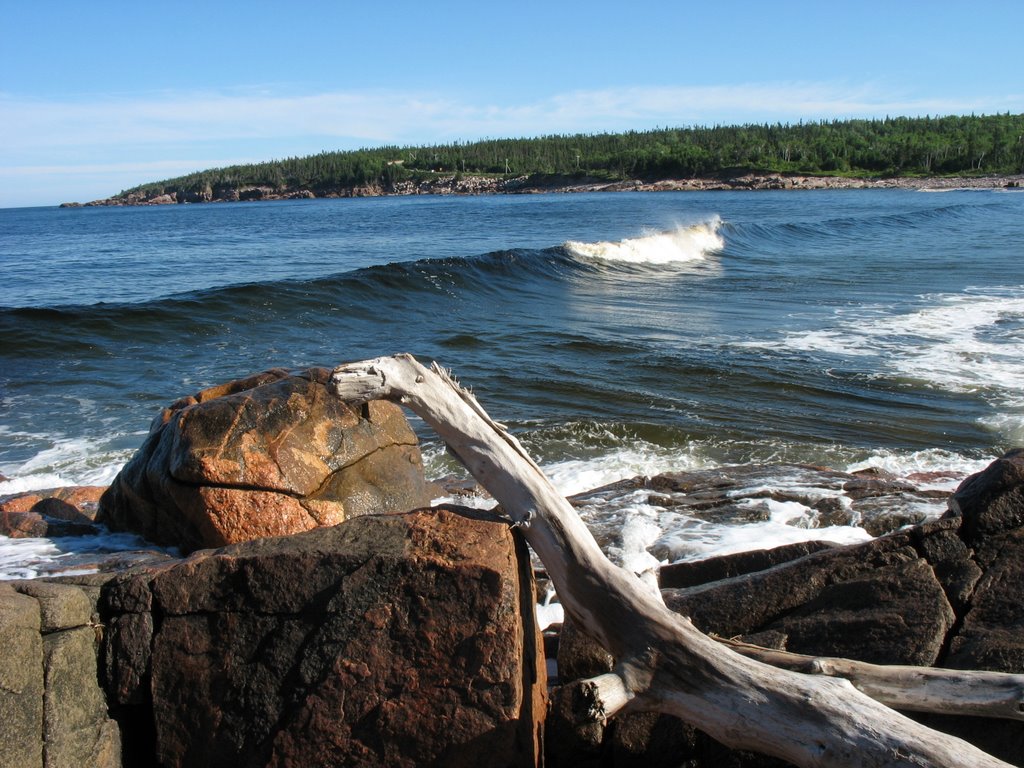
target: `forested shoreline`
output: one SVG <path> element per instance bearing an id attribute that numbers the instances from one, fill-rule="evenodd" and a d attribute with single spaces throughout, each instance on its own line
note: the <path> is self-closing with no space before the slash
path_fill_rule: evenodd
<path id="1" fill-rule="evenodd" d="M 1011 175 L 1024 173 L 1024 115 L 1007 115 L 898 118 L 683 128 L 515 139 L 497 139 L 411 147 L 388 146 L 350 151 L 338 151 L 207 170 L 127 189 L 105 202 L 122 204 L 168 196 L 179 203 L 226 199 L 247 199 L 237 191 L 253 188 L 265 190 L 259 196 L 333 196 L 362 188 L 372 194 L 402 193 L 402 188 L 448 178 L 457 186 L 463 176 L 494 181 L 528 177 L 534 187 L 567 186 L 582 182 L 655 182 L 671 179 L 720 178 L 751 174 L 802 175 L 858 179 Z"/>

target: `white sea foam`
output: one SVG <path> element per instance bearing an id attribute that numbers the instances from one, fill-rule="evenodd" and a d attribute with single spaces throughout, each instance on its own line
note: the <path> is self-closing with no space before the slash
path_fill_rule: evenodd
<path id="1" fill-rule="evenodd" d="M 96 535 L 64 538 L 22 538 L 16 539 L 0 536 L 0 580 L 28 579 L 43 576 L 66 576 L 93 573 L 97 570 L 95 563 L 103 554 L 144 550 L 151 551 L 159 549 L 137 535 L 128 533 L 113 533 L 101 528 L 103 532 Z M 177 555 L 177 550 L 165 547 L 164 552 Z"/>
<path id="2" fill-rule="evenodd" d="M 856 472 L 869 469 L 879 469 L 896 477 L 913 483 L 922 490 L 941 490 L 950 492 L 954 491 L 961 481 L 968 476 L 984 469 L 994 457 L 980 459 L 967 457 L 957 453 L 941 449 L 930 449 L 921 451 L 903 452 L 880 450 L 868 457 L 849 464 L 844 468 L 846 472 Z"/>
<path id="3" fill-rule="evenodd" d="M 25 461 L 0 465 L 0 473 L 10 479 L 0 482 L 0 496 L 36 490 L 76 485 L 108 485 L 133 453 L 133 449 L 110 449 L 109 441 L 82 437 L 70 438 L 59 435 L 34 435 L 0 429 L 7 440 L 35 443 L 42 446 Z"/>
<path id="4" fill-rule="evenodd" d="M 716 555 L 732 554 L 757 549 L 767 549 L 789 544 L 810 541 L 825 541 L 841 544 L 851 544 L 866 541 L 872 538 L 863 528 L 855 526 L 829 526 L 816 528 L 790 524 L 795 512 L 788 507 L 783 510 L 771 512 L 770 520 L 739 526 L 722 526 L 696 520 L 690 527 L 666 533 L 655 544 L 673 555 L 670 559 L 676 562 L 697 560 Z"/>
<path id="5" fill-rule="evenodd" d="M 844 475 L 831 476 L 800 466 L 804 463 L 827 464 L 844 473 L 877 468 L 921 490 L 953 491 L 965 477 L 984 468 L 992 458 L 969 457 L 943 449 L 913 451 L 877 450 L 871 453 L 848 448 L 778 445 L 774 443 L 739 445 L 700 441 L 670 447 L 652 444 L 628 433 L 594 426 L 573 430 L 577 445 L 559 433 L 560 447 L 584 457 L 541 462 L 541 467 L 563 495 L 571 496 L 639 476 L 649 477 L 660 473 L 719 468 L 731 462 L 730 457 L 742 453 L 744 462 L 779 466 L 752 477 L 754 482 L 723 493 L 751 511 L 747 523 L 735 516 L 727 520 L 707 520 L 688 515 L 685 507 L 651 505 L 649 489 L 615 491 L 590 498 L 578 510 L 613 560 L 638 573 L 665 562 L 694 559 L 811 540 L 823 540 L 842 544 L 863 541 L 871 537 L 862 527 L 844 486 Z M 920 518 L 937 518 L 947 509 L 944 496 L 931 499 L 901 498 L 893 510 Z M 824 526 L 814 504 L 826 500 L 851 510 L 852 525 Z M 439 447 L 427 446 L 424 457 L 429 472 L 446 474 L 452 467 L 442 467 Z M 543 439 L 534 435 L 522 437 L 531 452 L 542 453 Z M 493 499 L 477 499 L 480 506 L 493 506 Z M 775 501 L 780 496 L 801 501 Z M 586 449 L 587 439 L 599 444 Z M 467 503 L 462 497 L 450 501 Z"/>
<path id="6" fill-rule="evenodd" d="M 997 414 L 983 421 L 986 426 L 999 432 L 1011 443 L 1024 440 L 1024 292 L 1019 287 L 981 292 L 969 290 L 962 293 L 921 297 L 924 305 L 915 311 L 899 313 L 884 307 L 870 307 L 852 311 L 837 311 L 832 327 L 790 333 L 780 340 L 743 341 L 742 346 L 813 352 L 856 358 L 876 358 L 879 376 L 911 380 L 933 388 L 951 392 L 980 394 L 996 408 Z"/>
<path id="7" fill-rule="evenodd" d="M 723 221 L 716 216 L 706 221 L 665 231 L 617 241 L 606 241 L 591 243 L 575 241 L 567 241 L 563 246 L 575 255 L 587 258 L 652 265 L 689 262 L 699 260 L 724 248 L 724 241 L 719 231 Z"/>
<path id="8" fill-rule="evenodd" d="M 542 464 L 546 475 L 563 495 L 569 496 L 581 493 L 627 478 L 643 475 L 648 476 L 666 472 L 691 470 L 710 466 L 708 460 L 701 457 L 699 452 L 668 449 L 638 439 L 634 444 L 619 446 L 600 455 L 584 459 L 570 459 Z"/>

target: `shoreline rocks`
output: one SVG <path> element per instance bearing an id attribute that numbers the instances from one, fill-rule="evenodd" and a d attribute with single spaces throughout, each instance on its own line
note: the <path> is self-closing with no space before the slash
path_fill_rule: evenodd
<path id="1" fill-rule="evenodd" d="M 700 630 L 762 646 L 816 656 L 844 657 L 879 664 L 902 664 L 1024 673 L 1024 449 L 1006 454 L 983 471 L 964 480 L 949 500 L 949 511 L 942 519 L 898 531 L 862 544 L 835 546 L 794 545 L 663 567 L 660 574 L 663 598 L 670 609 L 689 617 Z M 557 688 L 547 726 L 548 765 L 597 766 L 604 768 L 731 765 L 735 768 L 779 768 L 787 763 L 763 756 L 729 751 L 683 722 L 665 715 L 639 714 L 617 718 L 605 728 L 578 728 L 566 720 Z M 1024 765 L 1024 722 L 907 713 L 927 724 L 960 737 L 1013 764 Z M 583 634 L 569 626 L 563 628 L 558 654 L 559 679 L 588 677 L 609 671 L 609 656 Z"/>
<path id="2" fill-rule="evenodd" d="M 107 488 L 96 486 L 72 486 L 22 493 L 0 500 L 0 534 L 12 538 L 30 538 L 85 535 L 96 533 L 98 529 L 94 523 L 100 498 Z"/>
<path id="3" fill-rule="evenodd" d="M 73 202 L 60 203 L 61 208 L 108 206 L 149 206 L 194 203 L 418 195 L 477 195 L 633 191 L 815 190 L 824 189 L 975 189 L 1018 188 L 1024 186 L 1024 175 L 967 177 L 909 177 L 863 178 L 770 173 L 747 173 L 734 176 L 678 179 L 609 181 L 585 177 L 549 176 L 544 175 L 497 177 L 456 174 L 442 175 L 417 181 L 403 180 L 390 185 L 372 184 L 323 188 L 278 188 L 254 185 L 203 190 L 199 192 L 143 193 L 139 192 L 81 203 Z"/>
<path id="4" fill-rule="evenodd" d="M 0 768 L 68 763 L 120 768 L 197 765 L 538 765 L 543 747 L 548 766 L 783 768 L 782 760 L 727 749 L 679 720 L 659 714 L 620 715 L 604 725 L 574 726 L 557 686 L 548 711 L 544 645 L 535 617 L 536 588 L 528 550 L 506 521 L 491 513 L 443 505 L 399 514 L 362 514 L 337 525 L 195 552 L 191 557 L 132 567 L 124 572 L 0 583 L 0 635 L 9 651 L 0 662 L 0 715 L 29 738 L 0 741 Z M 1016 450 L 960 483 L 944 517 L 860 544 L 840 546 L 811 542 L 661 568 L 664 602 L 707 632 L 810 655 L 841 656 L 873 662 L 1024 672 L 1024 450 Z M 728 515 L 737 490 L 763 488 L 765 466 L 624 480 L 630 491 L 643 490 L 658 504 Z M 229 409 L 232 424 L 246 425 L 245 404 L 279 403 L 291 373 L 273 371 L 206 390 L 170 406 L 154 422 L 158 432 L 189 409 L 238 396 Z M 1024 723 L 913 715 L 1012 763 L 1024 765 Z M 612 658 L 567 622 L 556 643 L 560 682 L 607 672 Z M 906 485 L 878 473 L 846 474 L 795 466 L 861 504 L 910 493 Z M 238 462 L 222 447 L 180 463 L 232 474 Z M 583 505 L 612 491 L 605 487 L 575 499 Z M 269 384 L 275 394 L 265 400 L 251 392 Z M 319 373 L 295 383 L 301 393 Z M 287 475 L 284 460 L 268 476 Z M 197 448 L 204 442 L 177 438 Z"/>

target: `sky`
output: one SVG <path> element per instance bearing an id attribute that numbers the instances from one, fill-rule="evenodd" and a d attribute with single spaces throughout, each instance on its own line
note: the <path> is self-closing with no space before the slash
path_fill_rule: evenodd
<path id="1" fill-rule="evenodd" d="M 778 0 L 694 2 L 520 0 L 516 3 L 400 1 L 188 2 L 164 3 L 0 0 L 0 209 L 104 198 L 131 187 L 208 168 L 365 147 L 708 125 L 931 115 L 1024 113 L 1024 67 L 1020 34 L 1024 27 L 1024 3 L 1019 0 Z"/>

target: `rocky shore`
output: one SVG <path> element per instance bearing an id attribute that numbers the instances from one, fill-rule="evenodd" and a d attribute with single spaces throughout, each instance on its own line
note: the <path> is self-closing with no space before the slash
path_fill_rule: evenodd
<path id="1" fill-rule="evenodd" d="M 589 178 L 545 175 L 502 177 L 464 175 L 439 175 L 422 181 L 401 181 L 389 186 L 374 184 L 316 189 L 308 188 L 276 188 L 268 186 L 229 187 L 191 192 L 130 193 L 84 203 L 70 202 L 60 204 L 65 208 L 100 206 L 143 206 L 196 203 L 327 198 L 418 195 L 462 195 L 594 192 L 605 191 L 681 191 L 857 189 L 925 189 L 944 190 L 966 188 L 975 189 L 1024 188 L 1024 176 L 850 178 L 846 177 L 749 173 L 718 178 L 669 179 L 653 181 L 632 180 L 611 182 Z"/>
<path id="2" fill-rule="evenodd" d="M 293 373 L 271 370 L 182 398 L 157 415 L 144 444 L 109 489 L 62 490 L 0 499 L 6 535 L 84 535 L 99 522 L 179 547 L 188 557 L 159 553 L 93 569 L 93 573 L 0 582 L 0 733 L 0 768 L 86 765 L 113 768 L 155 766 L 625 766 L 782 768 L 780 760 L 729 750 L 677 719 L 649 714 L 623 714 L 605 723 L 578 724 L 569 717 L 571 681 L 607 672 L 612 659 L 570 623 L 543 629 L 534 609 L 546 586 L 517 530 L 496 514 L 448 504 L 425 509 L 423 499 L 438 495 L 422 477 L 422 461 L 398 409 L 352 408 L 329 399 L 321 368 Z M 658 577 L 664 601 L 706 632 L 801 654 L 959 669 L 1024 673 L 1024 450 L 1010 452 L 958 486 L 942 519 L 922 523 L 884 510 L 923 499 L 917 490 L 877 474 L 848 475 L 820 468 L 803 468 L 821 487 L 842 488 L 851 505 L 822 505 L 822 518 L 851 513 L 877 520 L 879 538 L 849 547 L 813 542 L 663 567 Z M 623 480 L 659 506 L 685 507 L 693 515 L 731 516 L 745 509 L 737 490 L 758 487 L 756 467 Z M 1024 721 L 920 714 L 931 727 L 952 732 L 1015 765 L 1024 765 Z M 617 491 L 610 486 L 576 498 L 578 505 Z"/>

